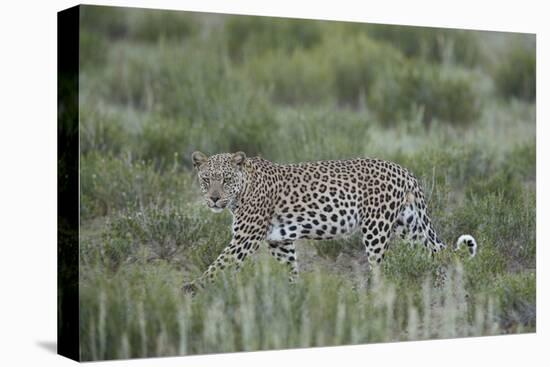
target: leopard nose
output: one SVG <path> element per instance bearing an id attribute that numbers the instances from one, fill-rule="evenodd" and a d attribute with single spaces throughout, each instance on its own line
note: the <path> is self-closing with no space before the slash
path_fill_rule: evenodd
<path id="1" fill-rule="evenodd" d="M 209 198 L 214 202 L 212 203 L 216 203 L 220 198 L 220 196 L 218 195 L 213 195 Z"/>

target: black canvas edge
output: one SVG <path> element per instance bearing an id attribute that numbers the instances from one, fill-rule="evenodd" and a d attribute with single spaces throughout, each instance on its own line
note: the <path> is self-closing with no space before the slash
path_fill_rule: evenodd
<path id="1" fill-rule="evenodd" d="M 57 94 L 58 99 L 57 156 L 58 189 L 57 210 L 58 222 L 57 227 L 58 243 L 57 260 L 58 264 L 57 285 L 57 353 L 68 358 L 80 361 L 79 316 L 79 37 L 80 7 L 76 6 L 57 13 L 57 71 L 58 75 Z"/>

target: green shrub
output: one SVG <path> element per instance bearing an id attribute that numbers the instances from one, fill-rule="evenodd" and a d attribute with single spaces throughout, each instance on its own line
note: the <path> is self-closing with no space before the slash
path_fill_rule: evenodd
<path id="1" fill-rule="evenodd" d="M 84 69 L 91 67 L 96 68 L 104 65 L 107 59 L 109 50 L 108 45 L 104 38 L 98 34 L 82 28 L 79 35 L 79 66 Z"/>
<path id="2" fill-rule="evenodd" d="M 170 117 L 158 112 L 143 113 L 139 116 L 128 114 L 118 110 L 108 111 L 102 108 L 90 107 L 94 104 L 85 98 L 81 111 L 81 131 L 80 150 L 83 155 L 96 152 L 115 157 L 130 157 L 134 160 L 142 160 L 152 163 L 156 169 L 163 170 L 172 168 L 176 159 L 185 167 L 191 168 L 190 155 L 193 150 L 199 149 L 213 154 L 221 152 L 242 150 L 251 155 L 256 155 L 260 150 L 260 146 L 265 139 L 269 128 L 262 128 L 263 120 L 259 119 L 249 120 L 244 116 L 240 120 L 236 119 L 234 124 L 215 121 L 200 123 L 184 118 Z"/>
<path id="3" fill-rule="evenodd" d="M 485 178 L 487 180 L 473 181 L 468 184 L 466 188 L 466 195 L 470 197 L 484 197 L 492 195 L 496 195 L 500 196 L 507 201 L 514 201 L 523 191 L 522 183 L 518 179 L 513 171 L 509 170 L 503 170 Z"/>
<path id="4" fill-rule="evenodd" d="M 190 229 L 186 222 L 186 217 L 176 208 L 170 206 L 163 208 L 154 206 L 141 211 L 126 213 L 121 214 L 111 225 L 109 233 L 105 235 L 109 238 L 124 238 L 130 243 L 136 245 L 143 244 L 147 244 L 150 251 L 149 259 L 157 259 L 168 260 L 173 259 L 176 253 L 185 245 L 186 234 L 190 232 Z"/>
<path id="5" fill-rule="evenodd" d="M 332 260 L 336 260 L 340 254 L 347 254 L 351 256 L 365 256 L 365 248 L 363 244 L 359 235 L 355 235 L 349 238 L 344 238 L 336 240 L 312 241 L 312 243 L 316 250 L 318 255 L 324 258 Z"/>
<path id="6" fill-rule="evenodd" d="M 213 152 L 242 150 L 252 155 L 260 152 L 264 137 L 269 136 L 273 113 L 265 95 L 254 90 L 247 81 L 235 75 L 216 51 L 215 46 L 204 48 L 197 44 L 184 48 L 172 48 L 161 46 L 136 50 L 132 49 L 122 50 L 122 61 L 111 63 L 100 78 L 102 82 L 98 87 L 102 98 L 143 111 L 145 115 L 142 134 L 139 139 L 151 139 L 151 144 L 144 143 L 145 158 L 159 160 L 169 160 L 173 152 L 165 149 L 155 150 L 163 145 L 185 147 L 185 152 L 178 151 L 186 155 L 197 149 Z M 194 46 L 199 47 L 199 51 L 191 50 Z M 173 144 L 178 139 L 178 145 Z"/>
<path id="7" fill-rule="evenodd" d="M 80 9 L 80 23 L 82 29 L 88 32 L 95 32 L 110 38 L 119 38 L 125 36 L 127 33 L 127 20 L 128 16 L 132 10 L 127 8 L 106 6 L 101 6 L 83 5 Z"/>
<path id="8" fill-rule="evenodd" d="M 134 41 L 157 42 L 160 40 L 167 41 L 171 40 L 178 41 L 195 35 L 199 30 L 201 14 L 179 11 L 168 10 L 140 9 L 133 9 L 129 15 L 128 20 L 128 37 Z"/>
<path id="9" fill-rule="evenodd" d="M 460 144 L 443 141 L 441 145 L 435 144 L 431 144 L 411 155 L 400 157 L 399 161 L 410 170 L 418 177 L 423 179 L 428 182 L 434 181 L 436 185 L 444 185 L 446 181 L 454 187 L 463 187 L 472 181 L 476 181 L 496 171 L 495 158 L 493 153 L 484 149 L 483 147 L 472 144 L 467 146 Z"/>
<path id="10" fill-rule="evenodd" d="M 157 167 L 169 167 L 172 162 L 176 159 L 181 159 L 183 164 L 188 165 L 189 146 L 193 141 L 193 134 L 192 123 L 182 119 L 163 118 L 160 114 L 151 114 L 144 119 L 141 130 L 137 135 L 137 148 L 135 152 L 139 157 L 148 161 L 154 162 Z"/>
<path id="11" fill-rule="evenodd" d="M 305 108 L 298 110 L 282 110 L 276 117 L 277 122 L 270 137 L 276 143 L 265 146 L 263 156 L 278 162 L 298 162 L 311 160 L 313 161 L 327 159 L 344 159 L 365 156 L 371 139 L 370 129 L 373 122 L 367 115 L 351 111 L 325 107 L 323 108 Z"/>
<path id="12" fill-rule="evenodd" d="M 376 112 L 381 121 L 394 124 L 399 121 L 413 119 L 420 114 L 422 121 L 427 125 L 434 119 L 456 125 L 470 125 L 480 117 L 483 95 L 476 87 L 478 83 L 478 76 L 463 70 L 448 67 L 442 68 L 435 65 L 426 64 L 419 62 L 410 62 L 400 69 L 394 69 L 384 78 L 380 78 L 371 89 L 369 96 L 369 107 Z"/>
<path id="13" fill-rule="evenodd" d="M 442 264 L 440 257 L 432 257 L 431 252 L 423 246 L 410 244 L 403 241 L 395 240 L 390 248 L 387 252 L 382 267 L 383 273 L 388 279 L 402 287 L 420 287 L 426 279 L 436 279 L 438 270 Z"/>
<path id="14" fill-rule="evenodd" d="M 155 162 L 155 166 L 162 168 L 170 167 L 175 158 L 188 169 L 192 167 L 190 157 L 193 150 L 200 150 L 210 155 L 225 152 L 245 151 L 247 155 L 252 156 L 258 155 L 262 150 L 263 143 L 267 137 L 268 133 L 272 126 L 262 128 L 264 121 L 256 117 L 244 116 L 229 123 L 222 121 L 213 121 L 201 123 L 178 118 L 165 118 L 157 114 L 153 114 L 145 119 L 142 130 L 138 133 L 136 155 L 148 161 Z"/>
<path id="15" fill-rule="evenodd" d="M 462 251 L 465 258 L 464 263 L 464 269 L 465 287 L 473 294 L 486 291 L 493 286 L 496 277 L 506 273 L 507 259 L 506 254 L 501 251 L 499 247 L 495 246 L 488 237 L 478 232 L 476 235 L 476 240 L 479 246 L 477 254 L 474 258 L 468 258 L 466 249 Z M 469 233 L 473 233 L 470 228 L 470 232 L 461 232 L 456 234 Z M 454 242 L 448 245 L 454 246 Z"/>
<path id="16" fill-rule="evenodd" d="M 98 108 L 91 108 L 89 103 L 85 102 L 81 104 L 80 115 L 80 154 L 84 155 L 93 152 L 110 153 L 116 155 L 124 151 L 131 151 L 134 146 L 134 138 L 130 132 L 124 127 L 122 121 L 115 115 L 111 115 Z"/>
<path id="17" fill-rule="evenodd" d="M 274 101 L 278 103 L 291 105 L 308 104 L 328 102 L 331 91 L 330 71 L 326 60 L 314 58 L 310 52 L 299 49 L 289 54 L 278 50 L 264 53 L 261 57 L 254 58 L 246 66 L 246 72 L 251 80 L 255 80 L 258 85 L 269 91 Z"/>
<path id="18" fill-rule="evenodd" d="M 503 328 L 509 332 L 524 332 L 525 328 L 530 328 L 534 329 L 536 325 L 536 277 L 534 272 L 527 271 L 520 273 L 513 273 L 504 275 L 498 279 L 493 291 L 498 300 L 499 307 L 497 316 Z"/>
<path id="19" fill-rule="evenodd" d="M 496 67 L 494 74 L 495 83 L 498 91 L 501 95 L 508 98 L 512 97 L 525 100 L 530 102 L 534 102 L 536 98 L 536 53 L 534 48 L 521 45 L 515 45 L 502 57 L 500 62 Z"/>
<path id="20" fill-rule="evenodd" d="M 306 21 L 298 19 L 274 18 L 269 17 L 247 16 L 231 16 L 225 23 L 225 33 L 227 37 L 228 52 L 232 59 L 238 62 L 241 62 L 256 55 L 260 55 L 270 50 L 280 50 L 288 54 L 297 49 L 307 49 L 313 47 L 321 41 L 321 33 L 318 21 Z"/>
<path id="21" fill-rule="evenodd" d="M 473 31 L 468 31 L 452 29 L 388 25 L 371 24 L 367 26 L 367 32 L 370 37 L 387 43 L 400 50 L 408 57 L 418 58 L 432 62 L 439 63 L 456 63 L 471 67 L 483 63 L 483 56 L 478 39 L 478 34 Z"/>
<path id="22" fill-rule="evenodd" d="M 121 265 L 133 263 L 145 263 L 161 261 L 168 262 L 179 268 L 184 268 L 193 273 L 198 274 L 205 270 L 216 258 L 224 247 L 228 245 L 231 237 L 229 216 L 209 213 L 205 208 L 195 208 L 188 204 L 177 206 L 170 203 L 162 206 L 155 204 L 140 209 L 124 210 L 113 216 L 109 219 L 99 241 L 84 245 L 81 255 L 82 263 L 92 266 L 100 264 L 114 271 L 118 270 Z"/>
<path id="23" fill-rule="evenodd" d="M 516 178 L 524 182 L 529 181 L 534 182 L 536 179 L 536 144 L 533 140 L 533 142 L 520 145 L 515 147 L 508 153 L 504 159 L 506 165 L 502 168 L 510 171 L 514 174 Z"/>
<path id="24" fill-rule="evenodd" d="M 152 164 L 129 158 L 116 158 L 109 156 L 102 156 L 96 153 L 92 153 L 80 158 L 80 214 L 84 218 L 107 215 L 122 209 L 134 209 L 143 207 L 153 203 L 183 203 L 191 197 L 199 197 L 193 185 L 190 173 L 179 171 L 176 160 L 173 170 L 162 174 L 156 170 Z"/>
<path id="25" fill-rule="evenodd" d="M 95 6 L 85 5 L 81 7 L 81 26 L 87 32 L 92 32 L 98 35 L 112 39 L 118 39 L 125 38 L 135 42 L 156 42 L 160 40 L 177 40 L 192 36 L 198 32 L 200 14 L 195 14 L 181 11 L 127 8 L 104 6 Z"/>
<path id="26" fill-rule="evenodd" d="M 384 44 L 374 41 L 363 35 L 359 35 L 352 38 L 341 38 L 335 37 L 331 38 L 323 45 L 324 57 L 330 61 L 330 72 L 332 76 L 333 92 L 339 103 L 354 106 L 364 103 L 363 99 L 370 93 L 376 80 L 384 78 L 389 70 L 400 67 L 403 62 L 401 54 L 394 49 Z"/>
<path id="27" fill-rule="evenodd" d="M 250 79 L 254 80 L 262 86 L 271 90 L 275 102 L 292 105 L 303 104 L 320 104 L 332 100 L 341 104 L 356 107 L 364 103 L 364 99 L 377 78 L 383 78 L 388 67 L 398 67 L 402 61 L 400 55 L 396 50 L 371 40 L 362 35 L 346 38 L 342 35 L 337 35 L 327 36 L 323 42 L 309 49 L 296 49 L 290 53 L 277 49 L 263 54 L 259 57 L 251 59 L 245 67 L 245 72 Z"/>

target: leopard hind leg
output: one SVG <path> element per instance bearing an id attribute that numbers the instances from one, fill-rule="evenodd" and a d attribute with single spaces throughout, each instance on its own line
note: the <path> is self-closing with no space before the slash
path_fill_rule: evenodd
<path id="1" fill-rule="evenodd" d="M 447 246 L 438 236 L 426 212 L 426 207 L 422 193 L 418 189 L 406 193 L 405 202 L 399 214 L 393 231 L 403 239 L 410 242 L 413 246 L 418 243 L 420 243 L 433 253 L 438 252 Z"/>

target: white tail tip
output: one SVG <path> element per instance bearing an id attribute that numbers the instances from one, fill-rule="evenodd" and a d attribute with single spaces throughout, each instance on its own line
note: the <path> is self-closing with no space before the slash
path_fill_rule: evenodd
<path id="1" fill-rule="evenodd" d="M 461 235 L 456 242 L 455 251 L 459 250 L 462 244 L 466 245 L 469 251 L 470 255 L 470 257 L 474 257 L 476 255 L 477 249 L 477 243 L 473 236 L 469 235 Z"/>

